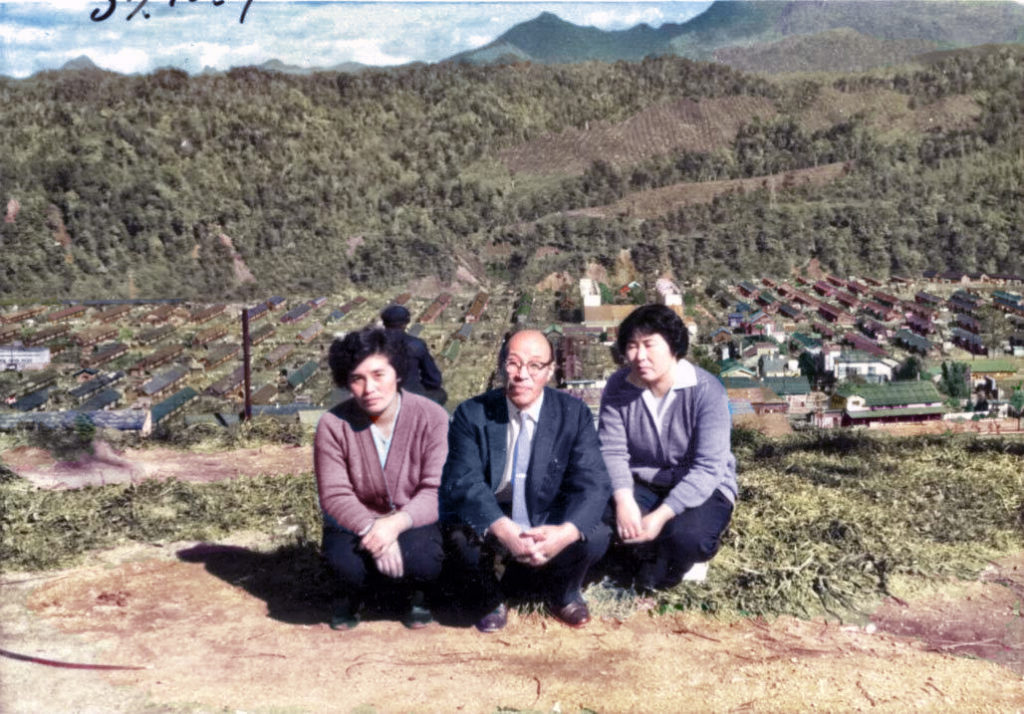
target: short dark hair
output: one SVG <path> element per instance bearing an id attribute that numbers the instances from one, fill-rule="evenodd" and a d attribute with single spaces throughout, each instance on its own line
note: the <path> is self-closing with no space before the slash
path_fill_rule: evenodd
<path id="1" fill-rule="evenodd" d="M 688 330 L 679 315 L 667 306 L 659 304 L 652 304 L 639 307 L 629 314 L 618 327 L 617 346 L 620 355 L 624 357 L 627 344 L 638 335 L 647 335 L 658 334 L 666 341 L 673 356 L 679 359 L 685 357 L 688 349 L 689 339 Z"/>
<path id="2" fill-rule="evenodd" d="M 343 338 L 334 339 L 328 351 L 328 362 L 335 384 L 340 387 L 347 387 L 350 374 L 366 358 L 375 354 L 384 355 L 395 370 L 400 384 L 406 374 L 408 358 L 404 339 L 401 333 L 379 328 L 367 328 L 362 330 L 351 332 Z"/>
<path id="3" fill-rule="evenodd" d="M 405 327 L 411 321 L 411 315 L 408 309 L 400 305 L 390 305 L 381 312 L 381 319 L 385 327 L 392 328 L 398 328 Z"/>

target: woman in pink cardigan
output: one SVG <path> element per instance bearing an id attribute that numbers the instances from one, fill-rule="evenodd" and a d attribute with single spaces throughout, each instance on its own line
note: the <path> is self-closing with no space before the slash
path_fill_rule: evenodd
<path id="1" fill-rule="evenodd" d="M 405 374 L 406 356 L 402 339 L 382 329 L 366 329 L 332 342 L 327 359 L 336 385 L 349 388 L 353 397 L 326 412 L 319 421 L 314 444 L 315 471 L 324 524 L 322 551 L 339 580 L 340 594 L 334 605 L 330 624 L 333 629 L 350 629 L 358 625 L 360 607 L 369 596 L 396 589 L 408 598 L 403 623 L 410 628 L 421 628 L 433 621 L 424 593 L 440 575 L 443 553 L 438 520 L 437 492 L 447 452 L 448 414 L 430 399 L 401 390 L 401 375 Z"/>

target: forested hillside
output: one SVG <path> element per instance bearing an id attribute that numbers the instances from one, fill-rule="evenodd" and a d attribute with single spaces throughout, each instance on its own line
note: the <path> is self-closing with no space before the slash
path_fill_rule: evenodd
<path id="1" fill-rule="evenodd" d="M 243 67 L 219 76 L 191 76 L 172 70 L 130 77 L 89 70 L 44 73 L 25 80 L 0 79 L 0 195 L 7 215 L 0 227 L 0 293 L 10 298 L 147 296 L 246 297 L 271 291 L 321 293 L 369 283 L 394 286 L 427 274 L 452 279 L 460 255 L 484 258 L 480 279 L 536 281 L 552 270 L 580 270 L 589 261 L 609 262 L 621 247 L 630 247 L 639 268 L 687 277 L 782 272 L 812 256 L 836 272 L 903 273 L 928 268 L 1024 272 L 1021 120 L 1024 101 L 1024 53 L 1015 47 L 945 56 L 925 71 L 774 83 L 720 66 L 667 57 L 634 63 L 487 67 L 447 64 L 378 71 L 291 76 Z M 698 106 L 731 100 L 749 109 L 729 134 L 702 148 L 665 134 L 611 157 L 557 172 L 510 168 L 518 148 L 601 125 L 629 127 L 631 118 L 685 101 Z M 682 204 L 656 217 L 572 218 L 564 211 L 619 202 L 630 194 L 686 182 L 747 178 L 844 161 L 850 169 L 834 181 L 788 188 L 784 180 L 698 205 Z M 870 103 L 882 90 L 915 111 L 935 106 L 935 129 L 885 126 Z M 812 107 L 823 93 L 841 94 L 853 111 L 827 120 Z M 230 244 L 257 280 L 238 284 Z M 486 247 L 497 242 L 512 250 L 488 265 Z M 946 107 L 972 106 L 971 115 L 949 118 Z"/>

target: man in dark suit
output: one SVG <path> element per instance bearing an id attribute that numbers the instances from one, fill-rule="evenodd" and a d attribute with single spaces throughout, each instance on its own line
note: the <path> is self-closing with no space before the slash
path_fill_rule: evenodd
<path id="1" fill-rule="evenodd" d="M 484 613 L 476 628 L 489 633 L 505 627 L 507 616 L 505 600 L 510 595 L 542 598 L 554 616 L 574 628 L 585 625 L 591 617 L 580 591 L 586 572 L 607 550 L 611 531 L 601 520 L 610 495 L 610 482 L 601 454 L 591 412 L 581 400 L 545 386 L 554 372 L 552 348 L 542 333 L 528 330 L 515 333 L 503 348 L 498 364 L 507 376 L 506 388 L 493 390 L 463 402 L 454 413 L 449 430 L 449 452 L 439 492 L 441 519 L 455 526 L 449 529 L 449 545 L 455 560 L 469 572 L 461 584 L 471 590 L 466 598 Z M 500 583 L 496 577 L 495 558 L 506 563 Z"/>
<path id="2" fill-rule="evenodd" d="M 442 375 L 431 355 L 425 341 L 404 331 L 412 318 L 408 309 L 400 305 L 390 305 L 381 312 L 381 320 L 386 329 L 401 332 L 404 340 L 408 359 L 408 368 L 402 379 L 402 389 L 425 396 L 444 407 L 448 395 L 442 386 Z"/>

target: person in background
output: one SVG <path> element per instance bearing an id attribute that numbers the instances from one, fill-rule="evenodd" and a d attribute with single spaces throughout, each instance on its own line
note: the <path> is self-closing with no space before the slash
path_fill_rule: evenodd
<path id="1" fill-rule="evenodd" d="M 348 388 L 353 396 L 325 413 L 318 423 L 314 445 L 314 467 L 323 522 L 322 553 L 338 579 L 339 595 L 334 605 L 330 624 L 333 629 L 351 629 L 359 623 L 361 605 L 371 596 L 379 596 L 396 590 L 407 599 L 403 623 L 414 630 L 433 621 L 425 594 L 441 573 L 444 548 L 438 522 L 438 487 L 447 452 L 448 415 L 445 410 L 427 398 L 405 391 L 402 381 L 406 365 L 405 345 L 399 334 L 378 328 L 354 332 L 332 342 L 327 358 L 336 384 Z"/>
<path id="2" fill-rule="evenodd" d="M 591 619 L 580 590 L 588 568 L 606 552 L 611 532 L 601 519 L 611 491 L 591 412 L 581 400 L 545 386 L 554 372 L 552 348 L 542 333 L 530 330 L 515 333 L 501 349 L 498 366 L 507 376 L 506 386 L 464 401 L 454 412 L 449 430 L 449 454 L 443 472 L 439 503 L 453 559 L 466 576 L 458 581 L 466 593 L 467 607 L 481 615 L 475 625 L 482 633 L 499 631 L 507 623 L 507 597 L 540 597 L 554 616 L 571 627 L 581 627 Z M 495 564 L 504 564 L 503 576 L 498 581 Z"/>
<path id="3" fill-rule="evenodd" d="M 603 391 L 599 419 L 600 448 L 611 479 L 613 498 L 605 517 L 627 549 L 636 587 L 642 591 L 675 587 L 692 566 L 705 563 L 718 552 L 721 535 L 729 523 L 737 495 L 736 463 L 731 450 L 731 418 L 725 389 L 716 377 L 686 360 L 689 333 L 680 317 L 665 305 L 645 305 L 633 311 L 619 326 L 616 347 L 627 365 L 612 375 Z"/>
<path id="4" fill-rule="evenodd" d="M 442 388 L 443 377 L 431 355 L 427 344 L 421 339 L 405 332 L 411 318 L 409 310 L 402 305 L 391 305 L 384 309 L 380 315 L 382 323 L 386 329 L 400 333 L 404 341 L 408 359 L 408 366 L 403 378 L 403 390 L 423 395 L 443 406 L 447 400 L 447 392 Z"/>

